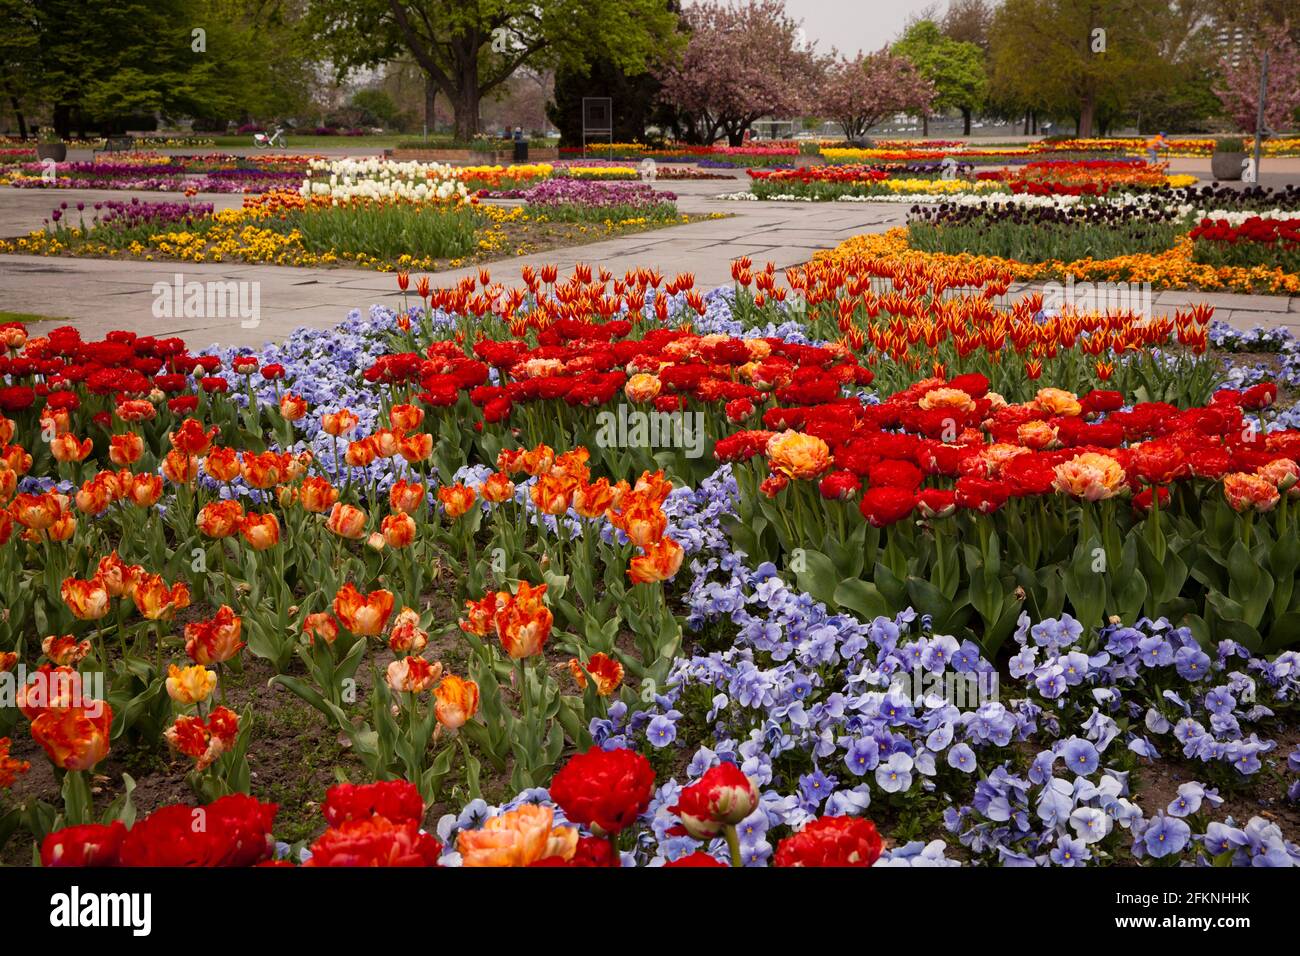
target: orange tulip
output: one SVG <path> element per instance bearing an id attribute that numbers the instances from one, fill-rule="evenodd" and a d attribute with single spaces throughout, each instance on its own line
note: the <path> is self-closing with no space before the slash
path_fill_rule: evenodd
<path id="1" fill-rule="evenodd" d="M 580 446 L 570 451 L 558 456 L 555 460 L 551 473 L 575 482 L 586 482 L 590 476 L 590 470 L 587 464 L 591 455 L 587 448 Z"/>
<path id="2" fill-rule="evenodd" d="M 637 403 L 644 403 L 652 401 L 660 393 L 662 386 L 660 379 L 655 375 L 644 373 L 638 373 L 629 378 L 624 387 L 624 393 L 630 401 Z"/>
<path id="3" fill-rule="evenodd" d="M 85 482 L 75 495 L 76 506 L 83 514 L 99 515 L 115 500 L 117 487 L 116 476 L 109 473 L 102 472 L 94 478 Z"/>
<path id="4" fill-rule="evenodd" d="M 389 636 L 389 646 L 397 654 L 419 654 L 428 643 L 428 633 L 419 626 L 419 614 L 409 607 L 405 607 L 394 617 Z"/>
<path id="5" fill-rule="evenodd" d="M 684 549 L 671 538 L 665 537 L 646 549 L 643 555 L 630 559 L 628 574 L 633 584 L 651 583 L 671 579 L 680 568 L 684 558 Z"/>
<path id="6" fill-rule="evenodd" d="M 390 429 L 379 429 L 366 440 L 371 444 L 377 458 L 391 458 L 398 453 L 400 436 Z"/>
<path id="7" fill-rule="evenodd" d="M 47 529 L 46 534 L 51 541 L 58 542 L 66 541 L 74 536 L 77 526 L 77 518 L 69 512 L 63 512 L 57 520 Z"/>
<path id="8" fill-rule="evenodd" d="M 241 475 L 251 487 L 258 489 L 268 489 L 286 479 L 287 456 L 272 451 L 253 453 L 245 451 L 241 457 Z"/>
<path id="9" fill-rule="evenodd" d="M 394 406 L 390 409 L 389 418 L 392 428 L 399 433 L 411 432 L 419 428 L 424 419 L 424 412 L 420 407 L 409 404 L 400 404 Z"/>
<path id="10" fill-rule="evenodd" d="M 134 423 L 153 420 L 157 414 L 157 409 L 151 402 L 137 399 L 119 401 L 114 411 L 120 420 L 127 422 Z"/>
<path id="11" fill-rule="evenodd" d="M 415 522 L 410 516 L 404 513 L 397 513 L 384 518 L 381 524 L 381 531 L 388 546 L 395 548 L 404 548 L 413 543 L 417 530 Z"/>
<path id="12" fill-rule="evenodd" d="M 355 635 L 369 637 L 378 636 L 383 632 L 394 605 L 394 595 L 383 588 L 364 595 L 350 581 L 337 592 L 334 602 L 334 612 L 337 619 Z"/>
<path id="13" fill-rule="evenodd" d="M 398 692 L 418 694 L 428 690 L 441 678 L 442 668 L 441 663 L 432 663 L 423 657 L 415 656 L 405 656 L 390 662 L 386 670 L 386 678 L 390 688 Z"/>
<path id="14" fill-rule="evenodd" d="M 624 667 L 616 660 L 600 651 L 590 656 L 585 665 L 575 657 L 569 660 L 569 669 L 579 689 L 586 690 L 588 673 L 593 678 L 598 695 L 604 697 L 612 695 L 622 682 L 624 677 Z"/>
<path id="15" fill-rule="evenodd" d="M 121 433 L 110 436 L 110 444 L 109 455 L 112 462 L 119 467 L 129 466 L 139 460 L 143 452 L 144 444 L 142 437 L 134 432 Z"/>
<path id="16" fill-rule="evenodd" d="M 53 764 L 66 771 L 88 770 L 100 762 L 110 752 L 110 734 L 113 712 L 108 702 L 96 701 L 89 706 L 76 705 L 46 710 L 33 720 L 30 729 L 32 738 L 42 747 Z"/>
<path id="17" fill-rule="evenodd" d="M 418 510 L 425 501 L 427 496 L 427 488 L 422 482 L 410 482 L 399 479 L 390 488 L 389 494 L 390 504 L 394 511 L 409 513 Z"/>
<path id="18" fill-rule="evenodd" d="M 523 471 L 522 462 L 524 452 L 516 449 L 502 449 L 498 454 L 496 461 L 496 466 L 499 471 L 508 475 L 514 475 Z"/>
<path id="19" fill-rule="evenodd" d="M 150 620 L 170 620 L 177 611 L 189 606 L 190 602 L 190 593 L 187 583 L 180 582 L 168 587 L 160 575 L 145 572 L 135 577 L 131 594 L 135 605 L 144 617 Z"/>
<path id="20" fill-rule="evenodd" d="M 601 477 L 595 482 L 589 484 L 585 482 L 580 483 L 574 491 L 573 500 L 573 507 L 583 518 L 594 519 L 603 517 L 613 504 L 614 493 L 605 477 Z"/>
<path id="21" fill-rule="evenodd" d="M 331 436 L 338 437 L 351 432 L 359 423 L 358 417 L 347 408 L 333 413 L 326 413 L 322 415 L 322 429 Z"/>
<path id="22" fill-rule="evenodd" d="M 198 457 L 202 457 L 208 452 L 219 429 L 215 426 L 205 432 L 201 422 L 192 418 L 187 418 L 174 430 L 168 436 L 173 449 Z"/>
<path id="23" fill-rule="evenodd" d="M 98 620 L 106 616 L 110 608 L 110 596 L 103 582 L 97 577 L 85 580 L 68 577 L 61 584 L 61 597 L 76 618 L 83 620 Z"/>
<path id="24" fill-rule="evenodd" d="M 540 475 L 530 488 L 530 497 L 536 507 L 543 513 L 553 515 L 562 515 L 568 511 L 575 484 L 574 480 L 569 478 L 548 473 Z"/>
<path id="25" fill-rule="evenodd" d="M 134 476 L 128 494 L 133 504 L 141 508 L 148 508 L 157 503 L 163 493 L 164 485 L 161 476 L 153 474 L 140 474 Z"/>
<path id="26" fill-rule="evenodd" d="M 328 612 L 316 612 L 306 616 L 302 626 L 302 633 L 308 637 L 310 643 L 314 644 L 315 638 L 319 636 L 332 645 L 338 636 L 338 624 Z"/>
<path id="27" fill-rule="evenodd" d="M 67 411 L 62 409 L 53 410 L 48 407 L 41 412 L 40 421 L 40 428 L 42 432 L 56 436 L 62 435 L 70 431 L 70 417 Z"/>
<path id="28" fill-rule="evenodd" d="M 422 432 L 408 435 L 402 438 L 398 444 L 398 450 L 402 458 L 409 463 L 415 463 L 427 460 L 433 453 L 433 438 L 431 434 Z"/>
<path id="29" fill-rule="evenodd" d="M 666 500 L 672 489 L 672 482 L 665 477 L 663 470 L 659 470 L 653 473 L 644 470 L 631 490 L 641 496 L 660 505 Z"/>
<path id="30" fill-rule="evenodd" d="M 333 506 L 330 514 L 326 521 L 326 527 L 332 532 L 344 538 L 355 540 L 361 538 L 365 533 L 367 518 L 366 513 L 357 507 L 337 501 Z"/>
<path id="31" fill-rule="evenodd" d="M 280 414 L 286 421 L 295 422 L 304 418 L 308 410 L 308 403 L 301 397 L 287 392 L 281 398 L 279 405 Z"/>
<path id="32" fill-rule="evenodd" d="M 464 867 L 526 867 L 543 859 L 558 857 L 566 861 L 572 859 L 577 847 L 578 830 L 571 827 L 553 827 L 554 815 L 550 808 L 529 804 L 489 819 L 478 830 L 462 830 L 456 841 Z"/>
<path id="33" fill-rule="evenodd" d="M 196 519 L 196 526 L 204 536 L 217 539 L 229 537 L 236 533 L 244 516 L 244 511 L 240 502 L 236 500 L 211 501 L 201 509 Z"/>
<path id="34" fill-rule="evenodd" d="M 256 551 L 266 550 L 278 544 L 281 537 L 281 530 L 277 517 L 272 513 L 260 514 L 254 513 L 247 513 L 240 521 L 239 531 L 247 543 Z"/>
<path id="35" fill-rule="evenodd" d="M 442 503 L 447 517 L 454 520 L 466 513 L 474 503 L 475 493 L 473 489 L 461 484 L 440 487 L 437 493 L 439 499 Z"/>
<path id="36" fill-rule="evenodd" d="M 1122 465 L 1115 459 L 1107 455 L 1089 452 L 1079 454 L 1055 467 L 1054 487 L 1058 491 L 1088 501 L 1104 500 L 1120 494 L 1126 488 L 1126 476 Z"/>
<path id="37" fill-rule="evenodd" d="M 208 666 L 230 660 L 245 646 L 240 640 L 242 621 L 229 606 L 222 605 L 212 618 L 186 625 L 184 631 L 186 654 L 197 664 Z"/>
<path id="38" fill-rule="evenodd" d="M 1226 500 L 1235 511 L 1242 512 L 1250 510 L 1261 512 L 1271 511 L 1280 502 L 1280 494 L 1276 486 L 1266 478 L 1259 475 L 1238 472 L 1225 475 L 1223 479 L 1223 489 Z"/>
<path id="39" fill-rule="evenodd" d="M 0 452 L 0 463 L 20 476 L 28 473 L 32 467 L 33 461 L 32 456 L 19 445 L 5 445 Z"/>
<path id="40" fill-rule="evenodd" d="M 555 451 L 545 444 L 540 444 L 533 449 L 524 452 L 519 456 L 518 465 L 524 471 L 531 476 L 536 477 L 550 472 L 555 462 Z"/>
<path id="41" fill-rule="evenodd" d="M 534 587 L 525 582 L 521 582 L 517 593 L 506 600 L 503 606 L 499 606 L 494 617 L 494 623 L 503 648 L 512 659 L 522 659 L 539 654 L 550 635 L 553 622 L 553 613 L 542 603 L 547 585 Z"/>
<path id="42" fill-rule="evenodd" d="M 446 730 L 457 730 L 476 714 L 479 706 L 479 688 L 476 682 L 453 675 L 446 675 L 434 690 L 436 719 Z"/>
<path id="43" fill-rule="evenodd" d="M 766 450 L 769 466 L 774 472 L 790 479 L 812 479 L 826 471 L 832 463 L 828 446 L 821 438 L 789 430 L 769 438 Z"/>
<path id="44" fill-rule="evenodd" d="M 22 493 L 16 496 L 9 509 L 14 521 L 26 528 L 38 531 L 44 530 L 52 525 L 61 513 L 62 509 L 57 498 L 51 493 L 37 494 Z"/>
<path id="45" fill-rule="evenodd" d="M 366 467 L 372 463 L 379 454 L 372 436 L 358 441 L 350 442 L 345 452 L 344 459 L 349 466 L 356 467 Z"/>
<path id="46" fill-rule="evenodd" d="M 93 441 L 88 438 L 80 441 L 70 433 L 62 433 L 50 442 L 50 449 L 53 456 L 57 461 L 64 463 L 81 462 L 87 457 L 93 448 Z"/>
<path id="47" fill-rule="evenodd" d="M 458 621 L 459 627 L 467 633 L 482 637 L 492 632 L 495 626 L 495 616 L 499 607 L 503 606 L 510 596 L 508 592 L 497 592 L 489 594 L 477 601 L 465 601 L 466 616 Z"/>
<path id="48" fill-rule="evenodd" d="M 144 572 L 140 565 L 127 565 L 115 551 L 99 559 L 95 577 L 102 585 L 111 597 L 121 597 L 132 592 L 136 579 Z"/>
<path id="49" fill-rule="evenodd" d="M 187 484 L 196 479 L 198 474 L 198 462 L 195 457 L 177 449 L 173 449 L 167 453 L 162 462 L 162 473 L 169 480 L 177 484 Z"/>
<path id="50" fill-rule="evenodd" d="M 629 503 L 625 503 L 624 510 L 613 514 L 611 521 L 614 527 L 624 532 L 632 543 L 638 547 L 645 549 L 664 536 L 667 526 L 667 517 L 660 506 L 634 494 Z"/>
<path id="51" fill-rule="evenodd" d="M 89 640 L 79 640 L 73 635 L 52 636 L 44 637 L 42 644 L 42 654 L 57 666 L 74 666 L 88 655 L 92 648 Z"/>
<path id="52" fill-rule="evenodd" d="M 479 487 L 478 491 L 485 501 L 493 503 L 500 503 L 514 498 L 515 486 L 507 474 L 500 472 L 495 472 L 488 477 Z"/>
<path id="53" fill-rule="evenodd" d="M 233 480 L 240 475 L 240 466 L 235 449 L 226 447 L 212 447 L 204 460 L 204 469 L 208 475 L 218 481 L 228 482 Z"/>
<path id="54" fill-rule="evenodd" d="M 299 498 L 305 510 L 311 513 L 322 513 L 332 508 L 338 500 L 339 492 L 327 479 L 319 476 L 311 476 L 304 479 L 300 491 Z"/>

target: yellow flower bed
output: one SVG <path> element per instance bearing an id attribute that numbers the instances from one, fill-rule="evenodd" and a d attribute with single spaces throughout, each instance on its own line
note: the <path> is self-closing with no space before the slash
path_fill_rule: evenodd
<path id="1" fill-rule="evenodd" d="M 639 178 L 639 173 L 636 168 L 628 166 L 569 166 L 564 169 L 564 173 L 570 177 L 592 179 L 620 179 Z"/>
<path id="2" fill-rule="evenodd" d="M 1156 254 L 1137 254 L 1102 260 L 1086 259 L 1065 262 L 1057 260 L 1029 263 L 996 257 L 967 254 L 955 255 L 922 252 L 909 248 L 907 228 L 894 228 L 882 234 L 861 235 L 850 238 L 833 249 L 816 253 L 813 259 L 835 261 L 857 258 L 887 258 L 954 267 L 983 267 L 1007 271 L 1018 281 L 1057 279 L 1072 276 L 1079 281 L 1113 281 L 1146 282 L 1160 288 L 1193 288 L 1206 291 L 1264 292 L 1279 294 L 1300 294 L 1300 276 L 1274 268 L 1217 267 L 1193 262 L 1193 242 L 1184 236 L 1169 251 Z"/>
<path id="3" fill-rule="evenodd" d="M 957 179 L 952 180 L 909 178 L 907 179 L 886 179 L 872 184 L 873 188 L 883 189 L 898 194 L 916 193 L 925 194 L 946 194 L 1000 192 L 1006 191 L 1002 183 L 989 180 L 980 180 L 972 181 Z"/>

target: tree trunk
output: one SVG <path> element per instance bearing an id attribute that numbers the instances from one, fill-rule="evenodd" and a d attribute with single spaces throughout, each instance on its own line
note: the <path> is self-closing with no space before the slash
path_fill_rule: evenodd
<path id="1" fill-rule="evenodd" d="M 969 137 L 971 135 L 972 123 L 972 110 L 969 108 L 962 108 L 963 124 L 963 136 Z"/>
<path id="2" fill-rule="evenodd" d="M 69 138 L 71 127 L 70 118 L 71 112 L 70 107 L 66 104 L 57 104 L 54 109 L 52 118 L 54 128 L 59 137 L 65 139 Z"/>
<path id="3" fill-rule="evenodd" d="M 925 112 L 922 116 L 923 126 L 923 138 L 929 138 L 929 114 Z"/>
<path id="4" fill-rule="evenodd" d="M 436 101 L 437 89 L 431 78 L 425 76 L 424 113 L 424 124 L 427 132 L 434 132 L 436 128 Z"/>
<path id="5" fill-rule="evenodd" d="M 1030 135 L 1030 125 L 1031 111 L 1027 109 L 1024 115 L 1023 130 L 1023 135 L 1027 136 Z"/>
<path id="6" fill-rule="evenodd" d="M 26 141 L 28 137 L 27 128 L 19 99 L 15 96 L 10 97 L 11 104 L 18 126 L 20 139 Z"/>
<path id="7" fill-rule="evenodd" d="M 736 129 L 728 129 L 727 132 L 728 145 L 733 148 L 743 145 L 744 126 Z"/>
<path id="8" fill-rule="evenodd" d="M 458 142 L 471 142 L 480 132 L 479 112 L 480 98 L 476 82 L 461 87 L 452 98 L 452 103 L 454 114 L 455 137 Z"/>
<path id="9" fill-rule="evenodd" d="M 1090 138 L 1093 134 L 1096 110 L 1095 96 L 1089 92 L 1081 99 L 1081 109 L 1078 134 L 1079 138 Z"/>

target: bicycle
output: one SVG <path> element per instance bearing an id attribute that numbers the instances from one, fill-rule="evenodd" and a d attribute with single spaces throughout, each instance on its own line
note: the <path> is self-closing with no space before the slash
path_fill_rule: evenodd
<path id="1" fill-rule="evenodd" d="M 255 147 L 264 149 L 273 147 L 286 148 L 285 129 L 281 126 L 277 125 L 269 134 L 264 132 L 255 133 L 253 137 Z"/>

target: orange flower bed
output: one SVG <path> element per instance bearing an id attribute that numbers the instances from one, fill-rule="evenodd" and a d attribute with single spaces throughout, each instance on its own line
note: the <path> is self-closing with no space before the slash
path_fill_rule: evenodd
<path id="1" fill-rule="evenodd" d="M 1185 236 L 1169 251 L 1156 254 L 1135 254 L 1102 260 L 1084 259 L 1067 262 L 1056 260 L 1028 263 L 998 257 L 923 253 L 910 248 L 906 228 L 894 228 L 885 233 L 855 236 L 831 250 L 815 254 L 815 260 L 839 261 L 860 258 L 898 257 L 907 262 L 925 261 L 948 267 L 982 267 L 1009 273 L 1014 280 L 1027 281 L 1073 278 L 1082 281 L 1111 281 L 1148 282 L 1155 287 L 1255 293 L 1300 294 L 1300 276 L 1274 268 L 1213 266 L 1193 261 L 1193 241 Z"/>

